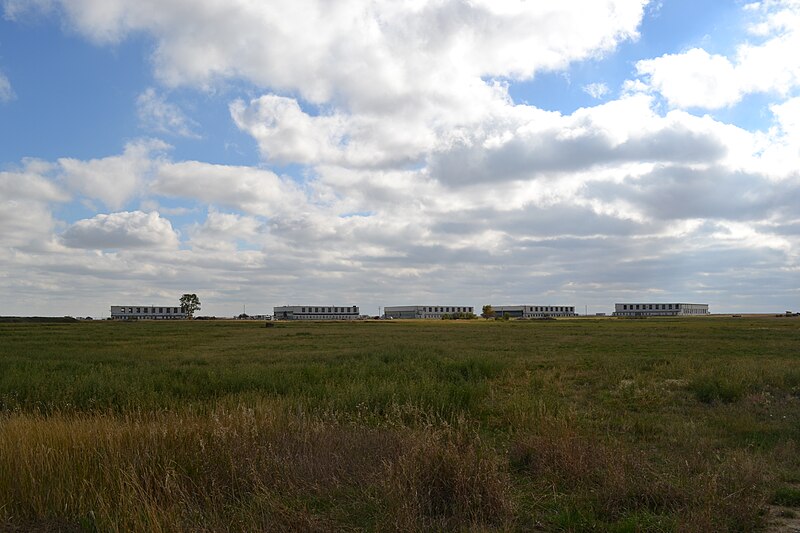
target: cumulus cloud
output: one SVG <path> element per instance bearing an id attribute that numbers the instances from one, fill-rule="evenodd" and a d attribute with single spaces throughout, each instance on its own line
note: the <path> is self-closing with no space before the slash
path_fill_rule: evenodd
<path id="1" fill-rule="evenodd" d="M 651 99 L 645 95 L 637 95 L 590 108 L 583 108 L 568 116 L 541 112 L 515 124 L 504 121 L 497 130 L 476 130 L 477 138 L 467 139 L 448 150 L 433 154 L 429 162 L 431 175 L 446 183 L 454 185 L 529 179 L 582 171 L 605 166 L 665 162 L 688 163 L 712 163 L 724 157 L 728 148 L 721 134 L 721 125 L 680 112 L 672 112 L 661 118 L 653 109 Z"/>
<path id="2" fill-rule="evenodd" d="M 155 66 L 160 79 L 169 84 L 207 84 L 220 77 L 241 76 L 263 87 L 298 91 L 306 99 L 320 103 L 336 100 L 353 107 L 367 108 L 393 106 L 402 100 L 410 103 L 421 93 L 444 95 L 467 90 L 486 76 L 530 77 L 537 71 L 562 68 L 573 61 L 608 53 L 622 40 L 635 38 L 646 0 L 614 0 L 588 3 L 575 0 L 551 5 L 497 0 L 398 3 L 390 0 L 371 2 L 302 0 L 295 2 L 254 3 L 244 0 L 226 2 L 177 0 L 166 3 L 159 0 L 61 0 L 57 2 L 77 31 L 99 43 L 116 43 L 131 32 L 148 32 L 156 39 Z M 25 8 L 14 0 L 5 7 L 17 14 Z"/>
<path id="3" fill-rule="evenodd" d="M 162 217 L 156 212 L 146 213 L 139 211 L 105 214 L 99 214 L 92 218 L 80 220 L 68 227 L 61 235 L 62 242 L 68 247 L 90 249 L 119 249 L 152 248 L 173 249 L 178 247 L 179 239 L 170 222 Z"/>
<path id="4" fill-rule="evenodd" d="M 69 195 L 55 183 L 51 176 L 56 166 L 46 162 L 32 159 L 24 161 L 20 168 L 12 171 L 0 171 L 0 226 L 3 230 L 0 234 L 0 247 L 35 249 L 43 250 L 49 246 L 55 223 L 51 213 L 51 205 L 66 202 L 70 199 Z"/>
<path id="5" fill-rule="evenodd" d="M 39 0 L 40 7 L 64 14 L 70 27 L 98 43 L 115 43 L 137 31 L 154 38 L 154 67 L 161 83 L 206 88 L 241 79 L 256 87 L 228 105 L 234 125 L 257 141 L 263 167 L 235 166 L 169 159 L 161 141 L 133 141 L 121 154 L 87 161 L 60 159 L 23 187 L 2 178 L 16 202 L 33 201 L 46 221 L 40 239 L 58 232 L 48 205 L 68 196 L 62 189 L 104 202 L 113 212 L 70 223 L 55 241 L 67 249 L 51 256 L 0 249 L 0 272 L 24 272 L 32 287 L 70 278 L 74 290 L 94 291 L 97 278 L 113 293 L 139 297 L 130 286 L 143 286 L 155 296 L 202 290 L 210 312 L 229 312 L 231 302 L 249 298 L 270 304 L 304 300 L 339 301 L 343 294 L 364 308 L 412 298 L 465 300 L 465 304 L 523 300 L 601 306 L 617 296 L 649 295 L 691 299 L 705 294 L 712 304 L 735 292 L 752 304 L 759 297 L 779 299 L 788 272 L 799 269 L 798 118 L 800 107 L 794 98 L 770 107 L 776 122 L 768 131 L 753 132 L 678 109 L 663 111 L 657 90 L 678 108 L 735 101 L 752 88 L 737 81 L 730 93 L 724 78 L 741 76 L 746 54 L 719 57 L 699 49 L 639 63 L 640 77 L 625 84 L 622 96 L 609 100 L 605 84 L 589 84 L 585 92 L 605 103 L 563 114 L 513 102 L 508 89 L 514 81 L 609 53 L 619 42 L 636 38 L 644 1 L 538 3 L 495 0 L 423 2 L 278 2 L 157 0 Z M 166 98 L 165 87 L 147 89 L 138 99 L 144 126 L 172 136 L 196 132 L 196 126 Z M 766 24 L 753 48 L 788 39 L 794 30 L 758 7 Z M 301 166 L 291 178 L 267 169 L 273 163 Z M 15 18 L 26 13 L 23 2 L 5 0 Z M 686 77 L 696 95 L 685 92 L 671 76 Z M 25 294 L 0 277 L 2 294 Z M 773 68 L 770 88 L 781 91 L 780 72 Z M 796 56 L 780 56 L 791 74 Z M 123 210 L 135 202 L 144 212 Z M 180 245 L 174 223 L 186 238 Z"/>
<path id="6" fill-rule="evenodd" d="M 15 94 L 12 87 L 10 82 L 1 70 L 0 72 L 0 103 L 6 103 L 14 99 L 16 95 Z"/>
<path id="7" fill-rule="evenodd" d="M 246 103 L 240 100 L 234 102 L 230 107 L 231 115 L 238 127 L 249 134 L 257 141 L 263 157 L 270 161 L 281 163 L 298 163 L 310 165 L 336 165 L 352 167 L 386 168 L 400 166 L 418 161 L 422 155 L 442 140 L 436 134 L 443 129 L 442 121 L 431 120 L 431 116 L 421 116 L 415 113 L 361 114 L 349 114 L 338 111 L 326 114 L 311 115 L 302 110 L 296 99 L 272 95 L 265 95 Z M 442 119 L 441 110 L 436 113 Z"/>
<path id="8" fill-rule="evenodd" d="M 258 240 L 260 235 L 264 232 L 263 223 L 254 217 L 240 215 L 232 213 L 224 213 L 216 211 L 210 211 L 204 223 L 194 225 L 189 232 L 190 236 L 189 242 L 193 249 L 200 250 L 225 250 L 234 251 L 238 250 L 241 244 L 253 244 Z"/>
<path id="9" fill-rule="evenodd" d="M 157 175 L 151 186 L 150 191 L 155 194 L 166 196 L 195 199 L 213 205 L 221 205 L 263 216 L 271 216 L 293 210 L 303 211 L 307 202 L 306 197 L 302 190 L 289 179 L 280 177 L 269 171 L 248 167 L 240 167 L 210 164 L 194 161 L 186 161 L 177 163 L 164 163 L 158 166 Z"/>
<path id="10" fill-rule="evenodd" d="M 796 97 L 779 104 L 773 104 L 770 109 L 775 117 L 777 125 L 781 132 L 785 137 L 793 142 L 800 141 L 800 97 Z"/>
<path id="11" fill-rule="evenodd" d="M 62 170 L 64 181 L 73 189 L 92 199 L 99 199 L 107 206 L 113 209 L 120 208 L 140 191 L 144 181 L 152 172 L 154 164 L 153 156 L 169 148 L 167 144 L 157 140 L 140 140 L 127 144 L 122 155 L 84 161 L 71 158 L 60 158 L 58 162 Z"/>
<path id="12" fill-rule="evenodd" d="M 658 58 L 639 61 L 636 65 L 639 75 L 645 77 L 651 88 L 662 94 L 671 105 L 684 108 L 693 107 L 716 109 L 736 104 L 747 94 L 774 92 L 785 96 L 800 85 L 800 58 L 796 52 L 800 47 L 800 4 L 792 0 L 778 0 L 766 2 L 746 4 L 744 10 L 759 20 L 750 25 L 750 34 L 763 42 L 739 44 L 733 57 L 710 53 L 701 48 L 694 48 L 678 54 L 666 54 Z"/>
<path id="13" fill-rule="evenodd" d="M 24 160 L 23 167 L 15 171 L 0 171 L 0 197 L 14 201 L 31 200 L 45 202 L 65 202 L 71 197 L 49 177 L 55 169 L 54 165 L 44 161 L 33 159 Z"/>
<path id="14" fill-rule="evenodd" d="M 583 87 L 583 91 L 587 94 L 596 99 L 600 99 L 607 95 L 610 91 L 608 87 L 605 83 L 592 83 Z"/>
<path id="15" fill-rule="evenodd" d="M 153 131 L 160 133 L 192 138 L 197 138 L 200 136 L 196 133 L 197 123 L 187 117 L 179 107 L 167 101 L 165 96 L 158 93 L 154 88 L 148 88 L 137 97 L 137 112 L 142 126 Z"/>

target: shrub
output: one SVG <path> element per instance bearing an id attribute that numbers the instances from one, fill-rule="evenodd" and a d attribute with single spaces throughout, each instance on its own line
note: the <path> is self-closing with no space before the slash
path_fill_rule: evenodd
<path id="1" fill-rule="evenodd" d="M 697 400 L 709 404 L 718 401 L 724 403 L 732 403 L 741 399 L 746 392 L 744 384 L 740 382 L 734 382 L 730 380 L 724 380 L 718 376 L 702 376 L 692 381 L 689 385 L 689 389 L 694 395 Z"/>
<path id="2" fill-rule="evenodd" d="M 800 507 L 800 489 L 789 487 L 783 487 L 778 489 L 772 499 L 773 504 L 791 507 Z"/>
<path id="3" fill-rule="evenodd" d="M 408 450 L 395 463 L 388 465 L 387 487 L 394 510 L 395 521 L 394 528 L 402 530 L 454 529 L 461 530 L 477 527 L 509 525 L 513 509 L 510 492 L 510 478 L 497 455 L 478 441 L 471 441 L 462 436 L 446 431 L 419 435 Z"/>

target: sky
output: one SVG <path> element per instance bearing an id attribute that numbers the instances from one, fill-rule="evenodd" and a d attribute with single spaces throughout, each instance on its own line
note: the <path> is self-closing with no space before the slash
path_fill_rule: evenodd
<path id="1" fill-rule="evenodd" d="M 181 293 L 197 293 L 207 315 L 269 314 L 276 305 L 359 305 L 369 315 L 388 305 L 574 305 L 579 312 L 612 312 L 614 302 L 708 302 L 712 312 L 780 312 L 800 309 L 800 5 L 800 0 L 752 2 L 708 0 L 429 0 L 0 0 L 0 315 L 108 316 L 111 305 L 176 305 Z"/>

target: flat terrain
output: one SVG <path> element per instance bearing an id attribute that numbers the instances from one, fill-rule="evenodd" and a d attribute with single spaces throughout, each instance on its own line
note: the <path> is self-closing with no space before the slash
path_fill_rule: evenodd
<path id="1" fill-rule="evenodd" d="M 0 324 L 0 531 L 325 531 L 334 530 L 749 531 L 784 527 L 800 515 L 800 318 L 601 319 L 489 322 L 409 321 L 285 324 L 267 328 L 260 322 L 84 322 L 69 324 Z"/>

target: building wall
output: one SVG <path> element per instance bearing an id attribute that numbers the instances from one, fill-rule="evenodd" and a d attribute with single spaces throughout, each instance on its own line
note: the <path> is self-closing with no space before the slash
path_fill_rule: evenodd
<path id="1" fill-rule="evenodd" d="M 390 306 L 384 308 L 384 316 L 388 318 L 394 318 L 399 319 L 403 318 L 416 319 L 441 319 L 445 315 L 451 315 L 457 313 L 474 313 L 474 308 L 470 306 Z"/>
<path id="2" fill-rule="evenodd" d="M 116 319 L 185 319 L 188 315 L 178 306 L 111 306 L 111 318 Z"/>
<path id="3" fill-rule="evenodd" d="M 492 306 L 496 316 L 501 317 L 507 314 L 510 318 L 532 318 L 555 317 L 566 317 L 577 316 L 574 306 L 547 306 L 525 305 L 519 305 L 517 306 Z"/>
<path id="4" fill-rule="evenodd" d="M 709 304 L 666 303 L 615 303 L 615 309 L 614 316 L 701 316 L 709 314 Z"/>
<path id="5" fill-rule="evenodd" d="M 273 309 L 274 318 L 280 320 L 353 320 L 360 317 L 358 306 L 280 306 Z"/>

